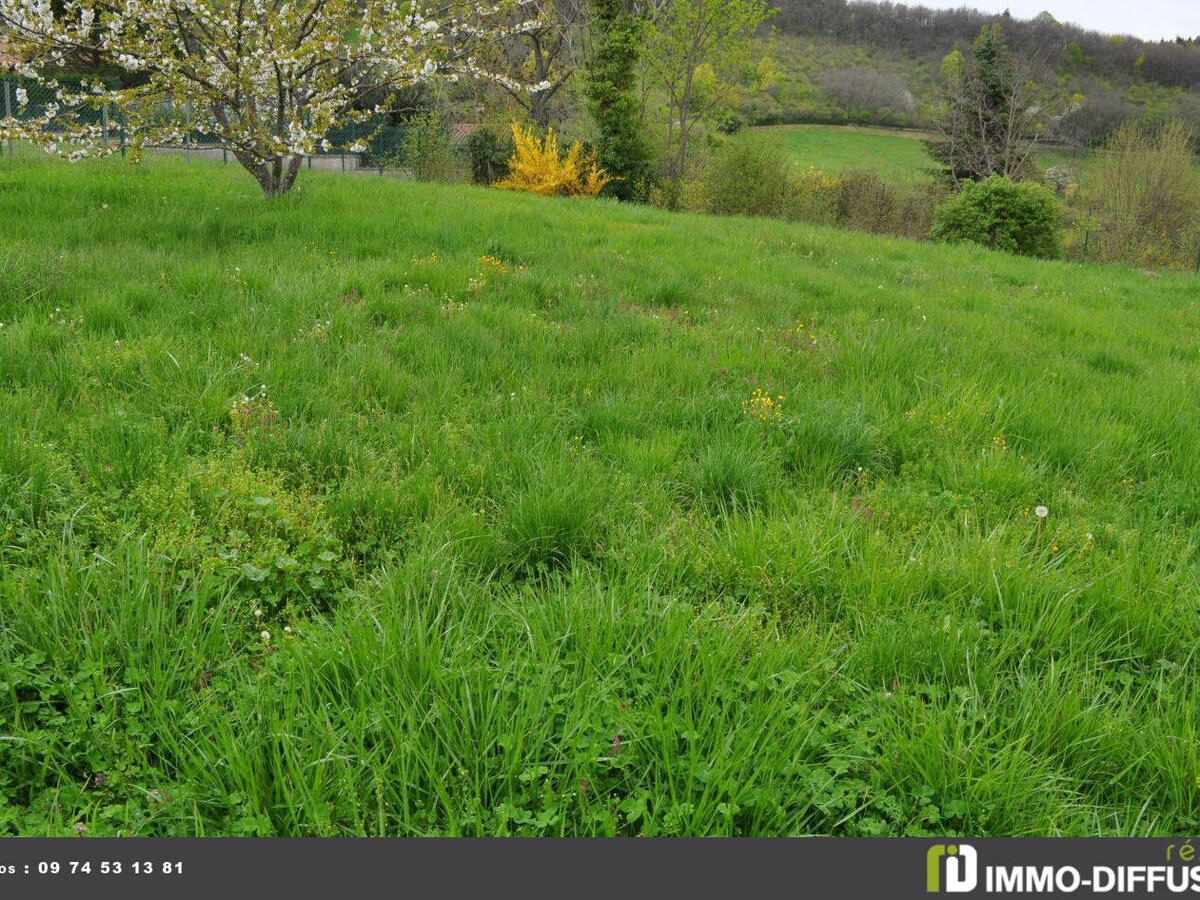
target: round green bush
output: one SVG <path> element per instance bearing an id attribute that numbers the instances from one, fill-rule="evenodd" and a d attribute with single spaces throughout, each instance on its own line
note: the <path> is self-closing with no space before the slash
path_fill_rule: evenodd
<path id="1" fill-rule="evenodd" d="M 777 142 L 756 136 L 732 142 L 715 158 L 707 174 L 708 207 L 710 212 L 722 215 L 782 216 L 787 203 L 793 166 L 785 151 Z"/>
<path id="2" fill-rule="evenodd" d="M 948 198 L 940 204 L 935 212 L 931 235 L 932 239 L 953 242 L 972 242 L 991 248 L 1028 256 L 1055 258 L 1060 255 L 1063 233 L 1063 218 L 1057 199 L 1048 188 L 1029 182 L 1015 182 L 994 174 L 985 180 L 968 184 L 961 192 Z"/>

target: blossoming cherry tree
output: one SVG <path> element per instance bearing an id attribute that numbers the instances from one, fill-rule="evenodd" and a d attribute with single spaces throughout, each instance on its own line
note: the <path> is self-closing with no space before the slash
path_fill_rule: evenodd
<path id="1" fill-rule="evenodd" d="M 28 140 L 71 160 L 110 153 L 115 149 L 104 141 L 98 109 L 110 105 L 120 111 L 127 138 L 135 154 L 145 146 L 182 144 L 192 129 L 207 134 L 206 143 L 230 151 L 269 197 L 290 191 L 304 156 L 330 147 L 329 134 L 338 126 L 364 122 L 383 111 L 385 104 L 364 105 L 364 99 L 435 79 L 482 77 L 514 87 L 509 77 L 489 71 L 476 61 L 480 47 L 530 28 L 516 0 L 501 0 L 495 5 L 455 2 L 426 5 L 424 0 L 62 0 L 0 0 L 0 30 L 19 63 L 9 65 L 21 75 L 51 89 L 55 100 L 34 111 L 22 87 L 13 118 L 0 120 L 0 136 Z M 69 89 L 45 73 L 64 70 L 80 55 L 110 63 L 128 74 L 117 87 L 96 77 Z M 517 86 L 533 92 L 545 86 Z"/>

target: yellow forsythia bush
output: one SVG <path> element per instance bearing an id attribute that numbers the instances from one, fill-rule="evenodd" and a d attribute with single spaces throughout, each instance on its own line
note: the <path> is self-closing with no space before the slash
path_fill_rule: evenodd
<path id="1" fill-rule="evenodd" d="M 531 193 L 543 196 L 580 196 L 595 197 L 610 180 L 603 169 L 598 169 L 593 158 L 583 157 L 581 144 L 577 141 L 570 146 L 565 155 L 560 156 L 557 137 L 551 128 L 544 139 L 538 138 L 532 129 L 513 125 L 513 136 L 515 151 L 509 162 L 509 174 L 495 184 L 497 188 Z"/>
<path id="2" fill-rule="evenodd" d="M 786 218 L 820 224 L 836 224 L 839 214 L 839 207 L 844 179 L 811 167 L 807 170 L 790 175 L 784 213 Z"/>

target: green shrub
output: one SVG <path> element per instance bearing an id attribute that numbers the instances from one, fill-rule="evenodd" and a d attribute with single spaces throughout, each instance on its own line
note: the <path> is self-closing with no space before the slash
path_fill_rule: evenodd
<path id="1" fill-rule="evenodd" d="M 807 170 L 793 173 L 789 178 L 787 184 L 784 218 L 818 224 L 836 225 L 839 221 L 839 205 L 841 193 L 841 178 L 811 167 Z"/>
<path id="2" fill-rule="evenodd" d="M 716 214 L 737 215 L 783 216 L 788 206 L 792 167 L 784 149 L 776 142 L 759 138 L 750 138 L 732 142 L 712 160 L 706 179 L 707 196 L 709 211 Z"/>
<path id="3" fill-rule="evenodd" d="M 920 183 L 909 186 L 898 186 L 885 182 L 875 171 L 854 171 L 845 173 L 838 178 L 838 225 L 853 230 L 876 234 L 886 234 L 913 239 L 921 239 L 927 236 L 932 225 L 933 214 L 939 198 L 936 183 Z"/>
<path id="4" fill-rule="evenodd" d="M 596 126 L 595 157 L 598 166 L 606 171 L 612 179 L 605 186 L 606 194 L 625 201 L 642 199 L 649 196 L 652 183 L 649 148 L 642 129 L 638 91 L 638 66 L 644 43 L 644 21 L 627 11 L 621 0 L 591 0 L 589 7 L 593 47 L 590 62 L 581 88 L 586 108 Z"/>
<path id="5" fill-rule="evenodd" d="M 462 179 L 462 166 L 451 140 L 445 115 L 436 109 L 419 114 L 411 120 L 405 133 L 401 148 L 403 163 L 417 180 L 426 181 L 455 182 Z"/>
<path id="6" fill-rule="evenodd" d="M 735 141 L 722 148 L 705 167 L 694 197 L 688 194 L 678 199 L 681 207 L 718 214 L 758 215 L 842 227 L 859 231 L 917 239 L 928 237 L 938 196 L 936 185 L 922 183 L 908 187 L 889 185 L 875 172 L 852 172 L 836 176 L 814 168 L 798 170 L 784 149 L 773 141 L 756 137 Z"/>
<path id="7" fill-rule="evenodd" d="M 897 198 L 893 189 L 874 171 L 855 171 L 842 176 L 839 187 L 839 221 L 848 227 L 872 233 L 883 233 L 890 230 L 897 218 Z"/>
<path id="8" fill-rule="evenodd" d="M 1170 121 L 1156 127 L 1130 122 L 1113 133 L 1085 180 L 1081 205 L 1089 215 L 1089 225 L 1098 226 L 1094 241 L 1088 234 L 1084 242 L 1085 253 L 1104 261 L 1125 261 L 1137 265 L 1189 267 L 1194 263 L 1200 236 L 1200 176 L 1195 167 L 1196 132 L 1184 122 Z"/>
<path id="9" fill-rule="evenodd" d="M 1055 258 L 1060 255 L 1063 231 L 1063 219 L 1060 207 L 1053 193 L 1040 185 L 1015 182 L 994 174 L 985 180 L 967 185 L 962 192 L 947 199 L 936 208 L 931 234 L 932 239 L 953 242 L 973 242 L 987 247 L 1029 256 Z"/>
<path id="10" fill-rule="evenodd" d="M 508 161 L 514 150 L 513 141 L 507 135 L 503 138 L 490 128 L 484 127 L 473 132 L 466 141 L 466 147 L 471 173 L 472 182 L 478 185 L 490 185 L 505 178 L 509 171 Z"/>
<path id="11" fill-rule="evenodd" d="M 745 119 L 735 111 L 729 111 L 718 119 L 716 126 L 717 131 L 723 134 L 732 135 L 739 133 L 745 126 Z"/>
<path id="12" fill-rule="evenodd" d="M 836 224 L 838 217 L 839 187 L 840 179 L 815 169 L 798 171 L 783 148 L 773 140 L 754 137 L 732 142 L 714 157 L 704 178 L 704 197 L 706 211 L 717 214 L 766 216 L 822 224 Z"/>

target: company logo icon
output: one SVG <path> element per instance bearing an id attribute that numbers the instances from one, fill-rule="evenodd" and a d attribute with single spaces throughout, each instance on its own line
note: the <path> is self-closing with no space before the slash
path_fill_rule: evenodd
<path id="1" fill-rule="evenodd" d="M 975 890 L 978 880 L 978 862 L 976 850 L 969 845 L 961 844 L 957 845 L 935 844 L 928 849 L 926 873 L 927 877 L 926 889 L 928 893 L 965 893 Z"/>

